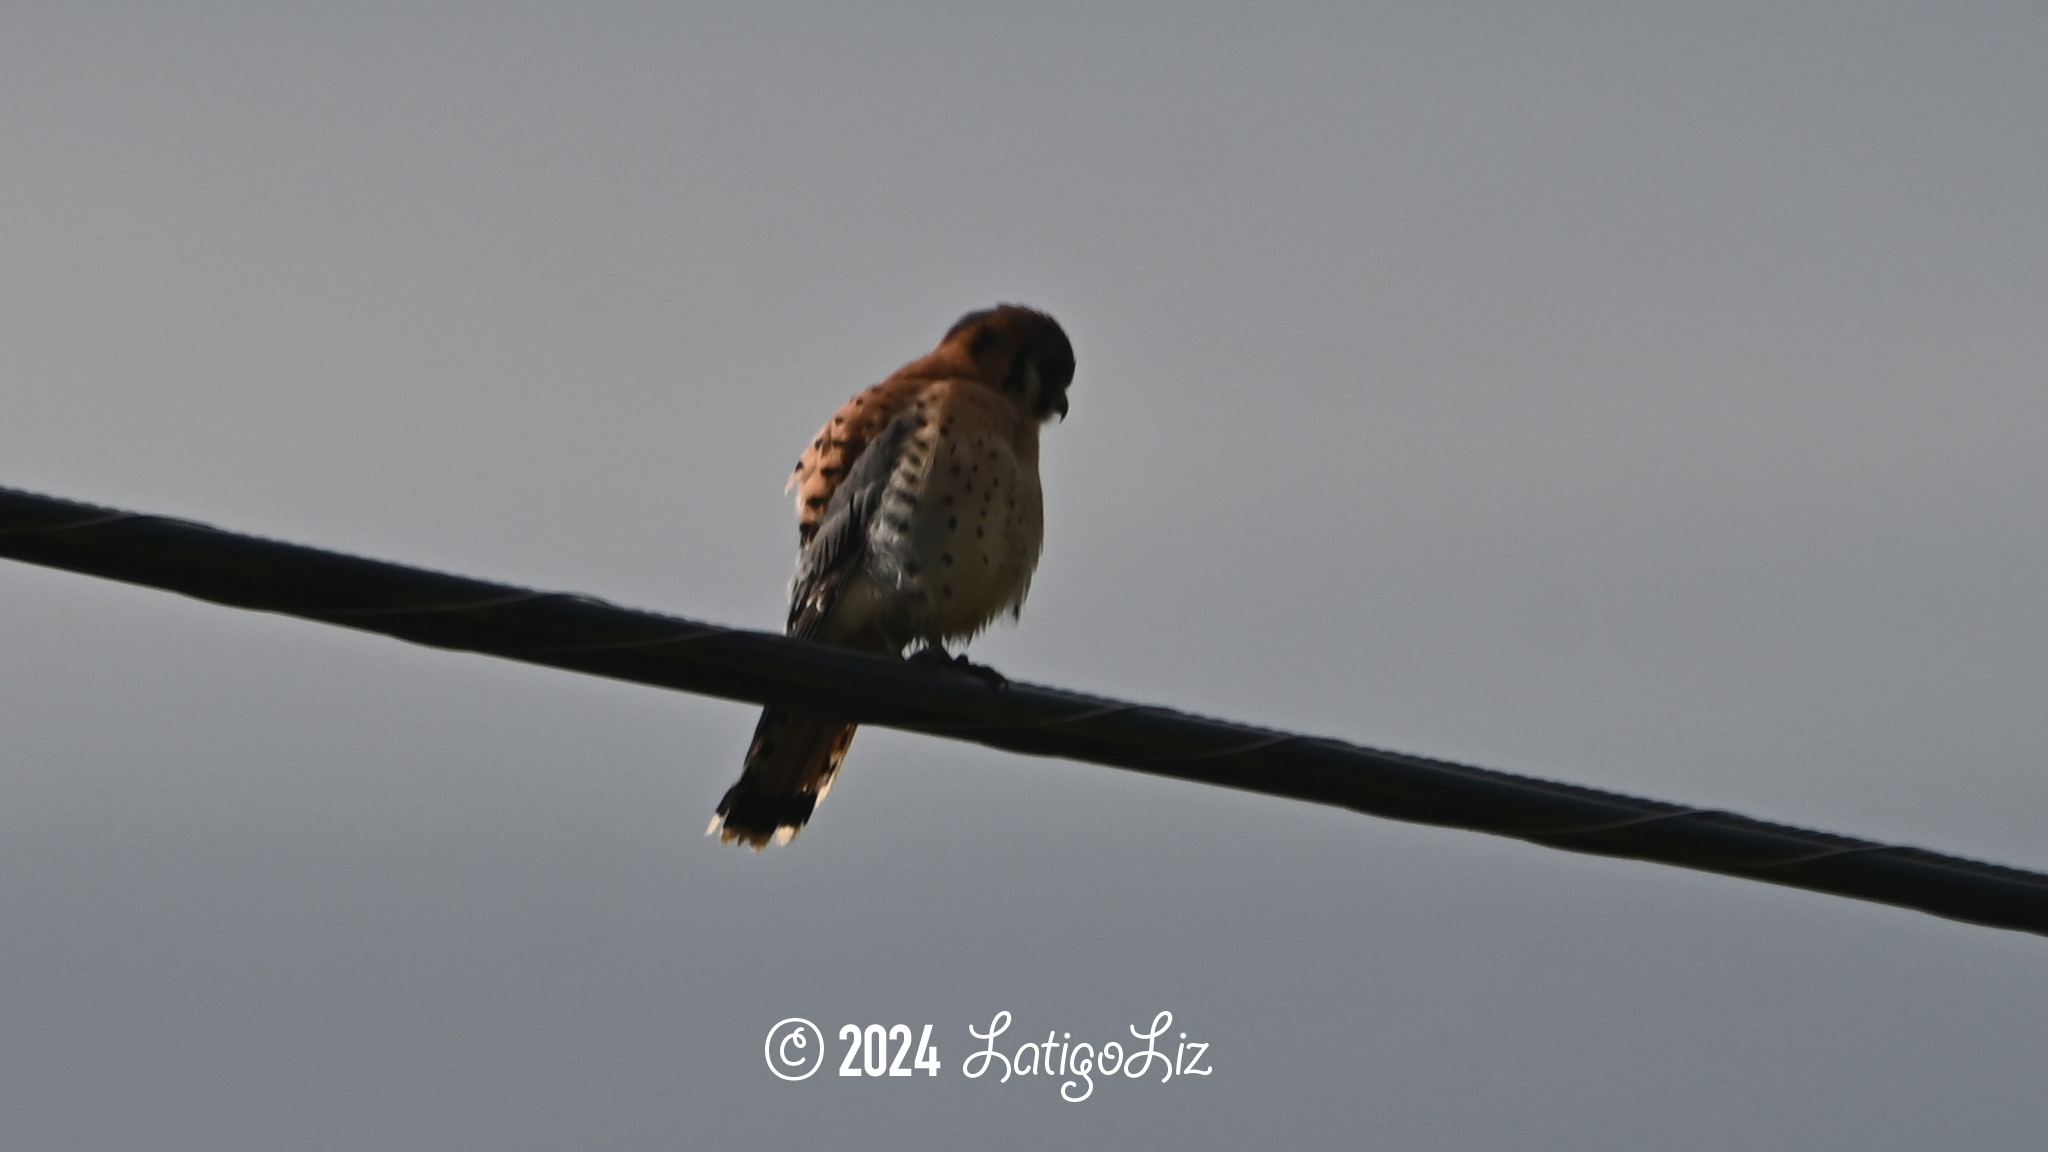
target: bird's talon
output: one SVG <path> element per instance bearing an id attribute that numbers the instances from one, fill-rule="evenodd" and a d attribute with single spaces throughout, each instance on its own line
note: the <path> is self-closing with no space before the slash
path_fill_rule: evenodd
<path id="1" fill-rule="evenodd" d="M 946 670 L 972 676 L 993 688 L 1003 688 L 1009 683 L 1003 674 L 991 667 L 974 663 L 964 654 L 950 656 L 941 648 L 935 645 L 927 645 L 911 653 L 906 659 L 912 662 L 935 665 Z"/>
<path id="2" fill-rule="evenodd" d="M 1007 678 L 997 670 L 989 666 L 972 663 L 963 653 L 953 661 L 953 665 L 957 670 L 980 679 L 990 687 L 996 689 L 1005 688 L 1008 683 Z"/>

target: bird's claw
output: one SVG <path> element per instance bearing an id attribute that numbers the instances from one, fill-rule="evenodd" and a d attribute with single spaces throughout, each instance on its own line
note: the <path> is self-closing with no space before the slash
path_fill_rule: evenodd
<path id="1" fill-rule="evenodd" d="M 964 653 L 957 656 L 950 656 L 941 648 L 935 645 L 928 645 L 913 652 L 908 658 L 913 662 L 934 664 L 949 670 L 973 676 L 993 688 L 1002 688 L 1008 685 L 1008 679 L 993 667 L 972 663 Z"/>

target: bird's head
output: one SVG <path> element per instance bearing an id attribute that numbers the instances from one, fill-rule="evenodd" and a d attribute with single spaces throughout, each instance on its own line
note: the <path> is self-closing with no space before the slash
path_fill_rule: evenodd
<path id="1" fill-rule="evenodd" d="M 1025 408 L 1041 421 L 1068 415 L 1067 391 L 1076 368 L 1073 349 L 1061 326 L 1047 314 L 1020 305 L 1002 304 L 992 309 L 969 313 L 954 324 L 941 343 L 941 349 L 954 349 L 968 357 L 1001 391 L 1016 395 Z"/>

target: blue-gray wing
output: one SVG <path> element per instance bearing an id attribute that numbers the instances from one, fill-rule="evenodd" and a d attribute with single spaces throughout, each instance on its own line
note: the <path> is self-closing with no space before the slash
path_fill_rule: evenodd
<path id="1" fill-rule="evenodd" d="M 908 542 L 908 508 L 901 491 L 891 486 L 899 465 L 922 418 L 908 412 L 894 420 L 859 453 L 846 476 L 833 493 L 814 535 L 801 550 L 791 592 L 787 634 L 804 639 L 820 639 L 827 619 L 848 579 L 867 571 L 886 585 L 895 585 L 904 564 L 900 551 Z"/>

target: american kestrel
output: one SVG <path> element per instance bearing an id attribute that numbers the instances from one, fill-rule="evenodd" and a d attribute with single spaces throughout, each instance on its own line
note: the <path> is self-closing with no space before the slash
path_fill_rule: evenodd
<path id="1" fill-rule="evenodd" d="M 1042 500 L 1038 469 L 1039 426 L 1066 413 L 1075 360 L 1068 338 L 1050 315 L 1008 304 L 962 316 L 929 354 L 855 396 L 832 417 L 800 458 L 788 485 L 797 491 L 800 549 L 785 631 L 795 637 L 899 656 L 913 642 L 940 656 L 946 643 L 967 639 L 1003 614 L 1020 612 L 1042 545 Z M 855 724 L 794 708 L 769 706 L 759 720 L 740 778 L 720 802 L 708 832 L 758 848 L 792 839 L 825 796 L 854 736 Z"/>

